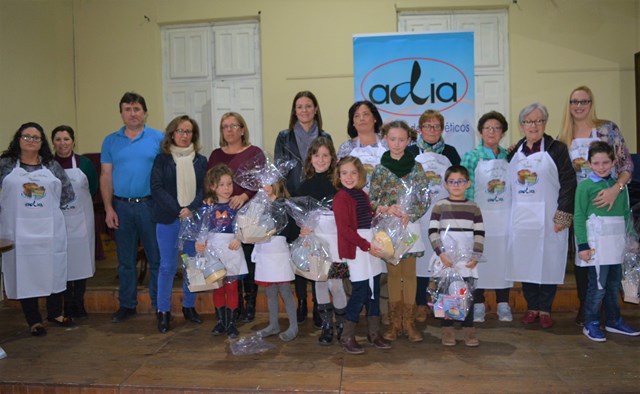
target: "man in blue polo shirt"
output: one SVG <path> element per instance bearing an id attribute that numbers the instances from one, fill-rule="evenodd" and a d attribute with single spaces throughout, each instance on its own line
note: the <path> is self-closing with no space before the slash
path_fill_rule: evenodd
<path id="1" fill-rule="evenodd" d="M 156 237 L 155 223 L 151 220 L 153 205 L 150 188 L 150 175 L 154 160 L 160 149 L 160 144 L 165 135 L 161 131 L 146 127 L 147 107 L 143 97 L 135 93 L 126 92 L 120 100 L 120 112 L 124 126 L 117 131 L 108 135 L 102 143 L 100 186 L 106 213 L 106 225 L 115 231 L 116 248 L 118 260 L 119 292 L 119 308 L 112 316 L 112 322 L 122 322 L 136 313 L 137 299 L 137 274 L 136 269 L 138 244 L 142 242 L 150 266 L 149 292 L 153 309 L 157 307 L 157 284 L 159 264 L 159 253 Z"/>

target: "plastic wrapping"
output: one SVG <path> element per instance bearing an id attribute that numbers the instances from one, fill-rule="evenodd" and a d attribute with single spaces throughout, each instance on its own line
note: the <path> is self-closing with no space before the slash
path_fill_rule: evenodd
<path id="1" fill-rule="evenodd" d="M 442 319 L 464 321 L 473 304 L 473 295 L 474 286 L 464 280 L 460 274 L 452 267 L 442 269 L 442 276 L 435 281 L 435 288 L 427 289 L 431 296 L 432 303 L 429 304 L 433 307 L 434 317 Z"/>
<path id="2" fill-rule="evenodd" d="M 419 235 L 410 233 L 408 229 L 402 224 L 402 219 L 394 215 L 380 214 L 374 217 L 372 221 L 372 226 L 373 238 L 371 243 L 382 250 L 382 259 L 389 263 L 396 265 L 400 262 L 401 257 L 412 248 Z"/>
<path id="3" fill-rule="evenodd" d="M 300 237 L 291 244 L 291 260 L 296 272 L 296 274 L 315 281 L 326 281 L 327 279 L 329 270 L 332 264 L 330 250 L 328 243 L 313 233 Z M 302 197 L 293 197 L 285 201 L 285 209 L 300 228 L 307 227 L 313 229 L 317 227 L 323 208 L 321 203 L 317 200 L 308 196 Z"/>
<path id="4" fill-rule="evenodd" d="M 640 219 L 634 223 L 632 228 L 631 223 L 631 219 L 627 228 L 627 238 L 623 256 L 622 271 L 622 287 L 624 295 L 623 300 L 628 303 L 640 304 L 640 248 L 638 241 L 637 231 L 639 227 Z M 639 203 L 632 208 L 632 212 L 637 212 Z"/>
<path id="5" fill-rule="evenodd" d="M 242 337 L 235 339 L 230 340 L 230 349 L 233 355 L 251 355 L 264 352 L 274 348 L 276 346 L 266 341 L 262 337 L 255 335 L 249 337 Z"/>

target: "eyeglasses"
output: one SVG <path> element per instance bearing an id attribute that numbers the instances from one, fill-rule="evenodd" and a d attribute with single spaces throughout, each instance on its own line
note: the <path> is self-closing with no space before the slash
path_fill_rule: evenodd
<path id="1" fill-rule="evenodd" d="M 193 132 L 192 130 L 182 129 L 176 129 L 175 133 L 178 134 L 186 135 L 190 135 L 194 133 Z"/>
<path id="2" fill-rule="evenodd" d="M 484 132 L 502 132 L 503 128 L 500 126 L 485 126 L 487 127 L 483 127 L 482 130 Z"/>
<path id="3" fill-rule="evenodd" d="M 570 100 L 569 103 L 574 106 L 578 106 L 579 105 L 584 106 L 588 105 L 592 103 L 592 100 Z"/>
<path id="4" fill-rule="evenodd" d="M 464 179 L 461 179 L 457 180 L 447 180 L 446 183 L 450 186 L 463 186 L 467 184 L 468 180 Z"/>
<path id="5" fill-rule="evenodd" d="M 425 130 L 440 131 L 441 129 L 441 125 L 439 124 L 425 124 L 421 126 L 421 130 Z"/>
<path id="6" fill-rule="evenodd" d="M 242 127 L 240 124 L 230 124 L 228 125 L 224 125 L 223 124 L 222 129 L 225 130 L 229 129 L 236 130 Z"/>
<path id="7" fill-rule="evenodd" d="M 21 139 L 26 142 L 39 142 L 42 140 L 40 136 L 34 136 L 28 135 L 24 134 L 26 135 L 21 135 Z"/>
<path id="8" fill-rule="evenodd" d="M 523 120 L 522 123 L 525 126 L 540 125 L 544 124 L 546 121 L 546 119 L 539 119 L 535 120 Z"/>

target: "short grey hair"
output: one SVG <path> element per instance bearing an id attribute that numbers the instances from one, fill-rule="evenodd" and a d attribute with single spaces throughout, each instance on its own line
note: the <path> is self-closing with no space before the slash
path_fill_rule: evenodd
<path id="1" fill-rule="evenodd" d="M 546 107 L 542 104 L 538 102 L 534 102 L 521 110 L 519 116 L 519 124 L 522 124 L 524 118 L 534 111 L 539 109 L 542 114 L 545 121 L 548 120 L 548 112 Z"/>

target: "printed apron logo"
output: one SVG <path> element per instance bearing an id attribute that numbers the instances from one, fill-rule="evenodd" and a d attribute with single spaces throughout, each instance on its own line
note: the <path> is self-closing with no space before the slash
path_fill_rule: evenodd
<path id="1" fill-rule="evenodd" d="M 518 186 L 525 186 L 525 188 L 518 190 L 518 193 L 523 194 L 531 194 L 535 193 L 535 189 L 531 188 L 533 186 L 538 183 L 538 174 L 527 169 L 522 169 L 517 172 L 517 181 Z"/>
<path id="2" fill-rule="evenodd" d="M 46 196 L 46 191 L 45 187 L 32 182 L 27 183 L 23 184 L 23 189 L 22 196 L 29 201 L 25 203 L 25 207 L 32 207 L 36 208 L 43 207 L 43 203 L 37 202 Z"/>
<path id="3" fill-rule="evenodd" d="M 493 194 L 494 196 L 486 200 L 490 203 L 500 202 L 504 201 L 504 197 L 502 196 L 505 192 L 506 182 L 500 179 L 491 179 L 487 184 L 486 190 L 488 194 Z"/>

